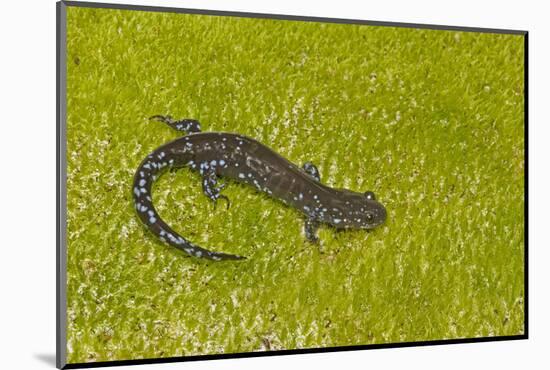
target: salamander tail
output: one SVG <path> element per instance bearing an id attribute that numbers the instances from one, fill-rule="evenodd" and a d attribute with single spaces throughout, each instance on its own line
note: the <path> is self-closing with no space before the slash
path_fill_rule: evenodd
<path id="1" fill-rule="evenodd" d="M 135 175 L 133 185 L 133 196 L 135 208 L 140 219 L 145 226 L 160 240 L 182 251 L 191 256 L 208 259 L 216 261 L 227 260 L 241 260 L 246 258 L 241 256 L 211 251 L 194 244 L 180 235 L 164 222 L 159 215 L 154 206 L 152 200 L 152 187 L 153 183 L 163 170 L 171 167 L 174 161 L 170 153 L 166 153 L 161 150 L 157 150 L 147 157 L 138 168 Z"/>
<path id="2" fill-rule="evenodd" d="M 206 255 L 206 258 L 218 261 L 223 260 L 242 260 L 247 259 L 246 257 L 242 256 L 229 254 L 218 252 L 212 252 L 208 251 L 210 252 Z"/>

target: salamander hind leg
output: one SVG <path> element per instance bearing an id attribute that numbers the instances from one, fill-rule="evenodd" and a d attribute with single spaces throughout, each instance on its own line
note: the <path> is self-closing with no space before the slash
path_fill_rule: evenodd
<path id="1" fill-rule="evenodd" d="M 304 227 L 306 237 L 308 241 L 315 244 L 319 242 L 319 239 L 316 234 L 319 227 L 319 223 L 311 218 L 307 218 L 305 222 L 305 229 Z"/>
<path id="2" fill-rule="evenodd" d="M 214 169 L 211 165 L 205 162 L 200 165 L 200 172 L 203 177 L 202 182 L 202 186 L 204 194 L 213 202 L 215 207 L 218 199 L 224 199 L 227 203 L 227 208 L 229 210 L 230 202 L 229 198 L 221 193 L 221 192 L 226 185 L 222 184 L 218 185 L 218 179 Z"/>
<path id="3" fill-rule="evenodd" d="M 173 119 L 170 115 L 162 116 L 164 115 L 155 115 L 149 118 L 154 121 L 162 122 L 168 125 L 174 129 L 178 131 L 182 131 L 188 133 L 201 132 L 201 127 L 199 121 L 192 119 L 187 119 L 177 120 Z"/>
<path id="4" fill-rule="evenodd" d="M 310 162 L 306 162 L 303 166 L 304 171 L 313 178 L 318 181 L 320 181 L 320 174 L 317 168 L 314 164 Z"/>

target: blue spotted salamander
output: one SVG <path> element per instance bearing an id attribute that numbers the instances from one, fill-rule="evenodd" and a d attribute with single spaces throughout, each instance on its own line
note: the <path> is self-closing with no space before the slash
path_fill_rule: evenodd
<path id="1" fill-rule="evenodd" d="M 376 200 L 373 192 L 359 193 L 344 189 L 333 189 L 322 184 L 317 167 L 308 161 L 300 168 L 256 140 L 238 134 L 217 132 L 201 132 L 199 122 L 191 119 L 175 120 L 168 116 L 154 116 L 150 118 L 165 123 L 173 128 L 187 134 L 158 148 L 146 157 L 139 166 L 135 174 L 132 191 L 136 210 L 140 219 L 147 228 L 162 241 L 185 252 L 191 256 L 213 260 L 238 260 L 246 257 L 207 250 L 182 237 L 163 221 L 155 209 L 151 192 L 153 183 L 164 170 L 188 167 L 199 172 L 202 177 L 202 188 L 205 195 L 215 203 L 219 199 L 225 199 L 229 208 L 229 199 L 221 193 L 223 186 L 217 183 L 218 176 L 229 178 L 250 185 L 296 209 L 305 215 L 305 235 L 310 242 L 318 242 L 316 232 L 320 224 L 327 224 L 339 229 L 371 229 L 383 223 L 386 218 L 386 209 Z"/>

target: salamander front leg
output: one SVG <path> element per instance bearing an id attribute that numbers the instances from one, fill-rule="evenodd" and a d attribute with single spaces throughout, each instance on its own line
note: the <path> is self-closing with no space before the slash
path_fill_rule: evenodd
<path id="1" fill-rule="evenodd" d="M 149 118 L 153 120 L 165 123 L 174 129 L 178 131 L 182 131 L 188 133 L 201 132 L 201 127 L 199 121 L 193 119 L 189 119 L 175 120 L 169 115 L 164 116 L 160 115 L 155 115 Z"/>
<path id="2" fill-rule="evenodd" d="M 226 200 L 227 204 L 227 209 L 229 209 L 230 203 L 229 198 L 221 193 L 221 192 L 225 186 L 224 184 L 218 185 L 218 180 L 215 171 L 212 169 L 205 172 L 201 168 L 201 172 L 203 176 L 202 185 L 203 191 L 206 196 L 213 202 L 215 207 L 218 199 L 222 199 Z"/>
<path id="3" fill-rule="evenodd" d="M 313 178 L 318 181 L 320 181 L 320 174 L 317 168 L 314 164 L 310 162 L 306 162 L 303 166 L 304 171 Z"/>
<path id="4" fill-rule="evenodd" d="M 305 222 L 305 227 L 304 229 L 307 240 L 313 243 L 318 243 L 319 240 L 316 234 L 319 227 L 319 223 L 311 218 L 307 218 Z"/>

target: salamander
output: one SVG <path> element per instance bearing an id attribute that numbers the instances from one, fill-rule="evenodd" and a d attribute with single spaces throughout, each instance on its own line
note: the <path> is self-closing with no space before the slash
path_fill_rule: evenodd
<path id="1" fill-rule="evenodd" d="M 300 168 L 266 146 L 251 138 L 234 133 L 216 132 L 201 132 L 200 122 L 193 119 L 176 120 L 169 116 L 156 115 L 150 119 L 162 122 L 186 134 L 157 148 L 144 159 L 136 170 L 133 182 L 132 193 L 136 211 L 143 224 L 160 240 L 192 256 L 216 261 L 225 260 L 240 260 L 246 257 L 208 250 L 193 243 L 180 235 L 164 222 L 153 205 L 152 186 L 155 180 L 167 169 L 177 169 L 186 167 L 199 172 L 202 179 L 202 191 L 214 204 L 221 199 L 227 202 L 229 208 L 229 199 L 221 193 L 225 185 L 217 183 L 219 177 L 228 178 L 249 185 L 299 211 L 305 216 L 305 237 L 313 243 L 319 242 L 315 232 L 321 224 L 327 224 L 337 229 L 371 229 L 385 222 L 386 216 L 386 209 L 376 198 L 372 190 L 362 193 L 344 189 L 331 188 L 321 183 L 319 171 L 313 163 L 307 162 Z"/>

